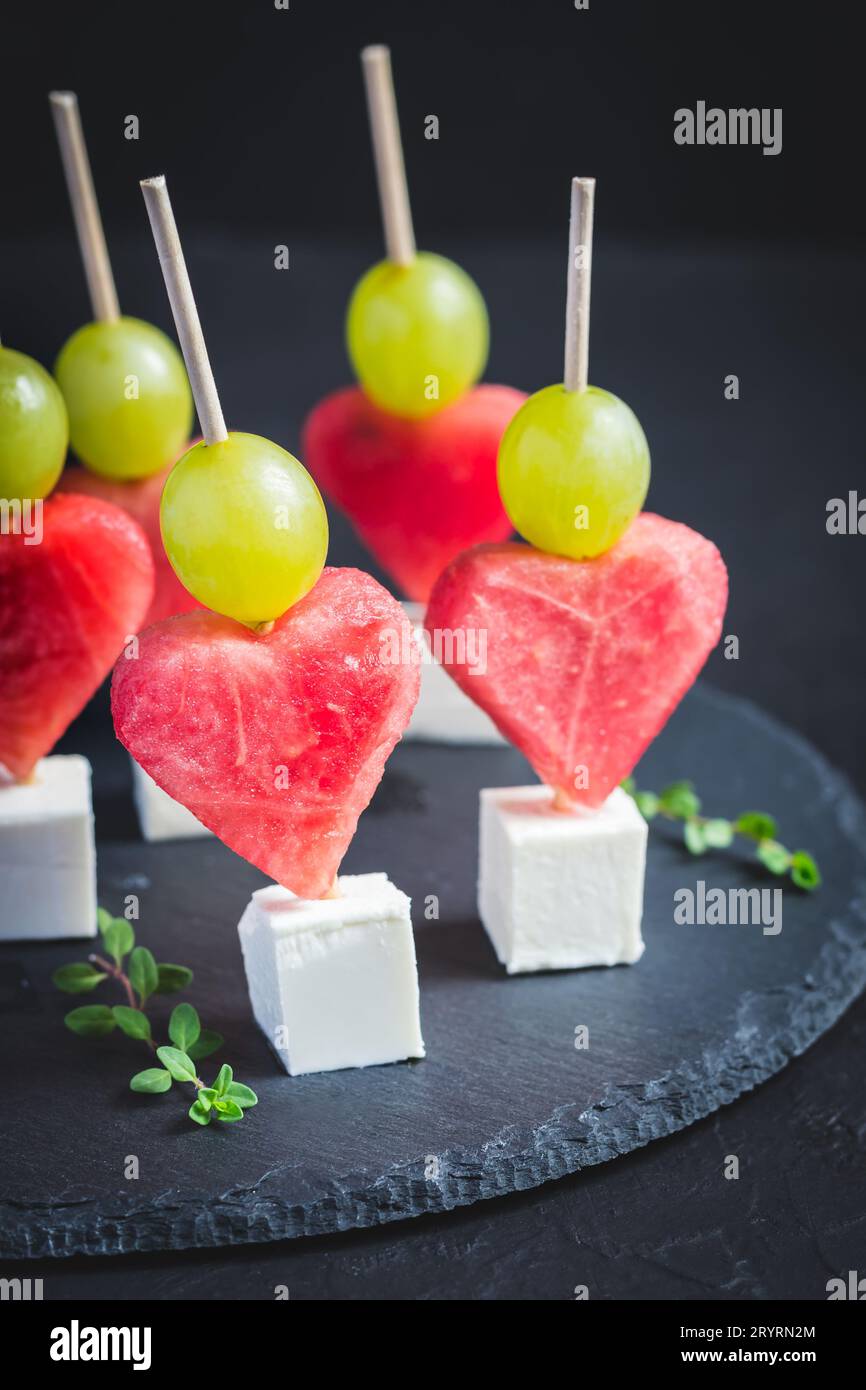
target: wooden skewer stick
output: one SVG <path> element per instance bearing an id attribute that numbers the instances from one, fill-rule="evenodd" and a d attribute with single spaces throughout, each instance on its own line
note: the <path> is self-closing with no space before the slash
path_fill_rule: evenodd
<path id="1" fill-rule="evenodd" d="M 188 374 L 205 443 L 211 445 L 225 440 L 228 436 L 172 209 L 164 175 L 140 181 L 141 186 Z"/>
<path id="2" fill-rule="evenodd" d="M 49 97 L 88 286 L 94 319 L 113 323 L 121 315 L 81 124 L 77 98 L 73 92 L 51 92 Z"/>
<path id="3" fill-rule="evenodd" d="M 572 182 L 564 364 L 564 386 L 569 391 L 580 392 L 586 389 L 588 382 L 588 363 L 593 217 L 595 186 L 595 178 L 574 178 Z"/>
<path id="4" fill-rule="evenodd" d="M 361 54 L 372 137 L 387 256 L 394 263 L 405 267 L 414 261 L 416 249 L 401 141 L 389 50 L 385 45 L 365 47 Z"/>

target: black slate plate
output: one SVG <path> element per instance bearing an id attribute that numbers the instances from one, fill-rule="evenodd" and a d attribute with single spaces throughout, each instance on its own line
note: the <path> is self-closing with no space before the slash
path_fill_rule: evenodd
<path id="1" fill-rule="evenodd" d="M 146 1053 L 127 1039 L 82 1040 L 65 1031 L 60 1020 L 70 1001 L 49 986 L 52 969 L 87 952 L 80 944 L 4 947 L 0 953 L 0 986 L 5 997 L 0 1044 L 7 1068 L 0 1239 L 1 1257 L 117 1252 L 262 1241 L 364 1226 L 457 1206 L 537 1184 L 618 1155 L 695 1121 L 773 1074 L 831 1024 L 866 983 L 866 815 L 844 780 L 801 740 L 746 704 L 700 687 L 691 694 L 644 760 L 639 777 L 648 786 L 688 774 L 718 815 L 754 808 L 777 812 L 786 844 L 812 849 L 825 871 L 825 886 L 812 896 L 785 888 L 782 932 L 769 937 L 757 926 L 679 926 L 673 921 L 674 892 L 703 878 L 712 887 L 778 886 L 745 856 L 730 851 L 693 861 L 670 830 L 651 831 L 645 914 L 646 957 L 636 966 L 506 979 L 474 914 L 478 787 L 530 781 L 523 759 L 511 750 L 400 746 L 349 853 L 347 871 L 385 869 L 413 897 L 428 1058 L 422 1062 L 288 1079 L 250 1019 L 235 927 L 251 891 L 263 877 L 214 840 L 156 846 L 102 841 L 101 901 L 117 911 L 127 891 L 141 895 L 140 937 L 161 957 L 197 964 L 191 996 L 206 1022 L 227 1034 L 225 1054 L 262 1103 L 239 1125 L 200 1130 L 189 1123 L 177 1096 L 135 1097 L 125 1087 Z M 111 803 L 116 834 L 128 823 L 128 802 Z M 440 920 L 424 920 L 427 895 L 438 897 Z M 575 1050 L 574 1029 L 589 1027 L 590 1047 Z M 139 1178 L 123 1178 L 129 1155 L 138 1157 Z"/>

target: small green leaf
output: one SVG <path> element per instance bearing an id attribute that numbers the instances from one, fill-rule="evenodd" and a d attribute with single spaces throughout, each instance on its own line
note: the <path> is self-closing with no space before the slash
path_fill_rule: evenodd
<path id="1" fill-rule="evenodd" d="M 102 907 L 97 907 L 97 924 L 99 932 L 103 934 L 113 920 L 112 914 Z"/>
<path id="2" fill-rule="evenodd" d="M 175 1048 L 167 1046 L 157 1048 L 157 1055 L 159 1059 L 175 1079 L 182 1082 L 193 1082 L 196 1078 L 195 1065 L 186 1053 Z"/>
<path id="3" fill-rule="evenodd" d="M 94 1037 L 103 1036 L 113 1031 L 116 1025 L 115 1019 L 111 1009 L 104 1005 L 93 1005 L 78 1008 L 65 1015 L 64 1022 L 70 1030 L 81 1036 Z"/>
<path id="4" fill-rule="evenodd" d="M 650 821 L 658 814 L 659 806 L 659 799 L 657 795 L 650 791 L 637 791 L 634 798 L 638 809 L 646 820 Z"/>
<path id="5" fill-rule="evenodd" d="M 124 1005 L 115 1005 L 112 1010 L 115 1020 L 125 1035 L 138 1040 L 146 1040 L 151 1038 L 151 1029 L 149 1021 L 143 1012 Z"/>
<path id="6" fill-rule="evenodd" d="M 225 1122 L 234 1122 L 243 1118 L 244 1111 L 238 1103 L 229 1099 L 226 1099 L 215 1102 L 214 1109 L 218 1111 L 218 1119 Z"/>
<path id="7" fill-rule="evenodd" d="M 135 941 L 134 931 L 130 923 L 123 918 L 116 918 L 103 930 L 103 940 L 106 948 L 118 967 L 121 967 L 124 958 L 133 948 Z"/>
<path id="8" fill-rule="evenodd" d="M 697 821 L 687 820 L 684 825 L 684 841 L 689 851 L 696 856 L 703 853 L 707 847 L 703 826 Z"/>
<path id="9" fill-rule="evenodd" d="M 157 967 L 158 980 L 157 987 L 153 992 L 160 994 L 170 994 L 179 992 L 187 987 L 192 982 L 193 972 L 189 968 L 171 963 L 160 963 Z"/>
<path id="10" fill-rule="evenodd" d="M 150 950 L 144 947 L 138 947 L 133 950 L 130 960 L 129 971 L 130 982 L 139 995 L 142 1003 L 156 990 L 158 983 L 158 975 L 156 963 Z"/>
<path id="11" fill-rule="evenodd" d="M 194 1007 L 188 1003 L 180 1003 L 172 1012 L 168 1027 L 169 1037 L 176 1047 L 183 1051 L 188 1053 L 191 1046 L 195 1044 L 200 1035 L 201 1029 L 199 1017 Z"/>
<path id="12" fill-rule="evenodd" d="M 812 891 L 820 886 L 822 878 L 819 868 L 813 857 L 807 851 L 795 851 L 791 859 L 791 877 L 796 886 L 806 891 Z"/>
<path id="13" fill-rule="evenodd" d="M 216 1091 L 212 1088 L 203 1088 L 198 1091 L 198 1099 L 202 1107 L 206 1110 L 210 1110 L 215 1100 L 218 1099 Z"/>
<path id="14" fill-rule="evenodd" d="M 777 828 L 776 822 L 772 816 L 762 812 L 747 812 L 740 815 L 734 823 L 736 832 L 758 841 L 775 839 Z"/>
<path id="15" fill-rule="evenodd" d="M 188 1050 L 188 1055 L 194 1060 L 199 1061 L 211 1055 L 223 1046 L 225 1039 L 221 1034 L 213 1030 L 203 1029 L 199 1035 L 198 1039 Z"/>
<path id="16" fill-rule="evenodd" d="M 220 1097 L 224 1096 L 232 1082 L 233 1078 L 232 1068 L 227 1064 L 223 1064 L 213 1084 L 215 1089 Z"/>
<path id="17" fill-rule="evenodd" d="M 680 781 L 671 784 L 662 791 L 659 797 L 660 808 L 676 818 L 687 820 L 700 813 L 701 803 L 694 791 L 690 781 Z"/>
<path id="18" fill-rule="evenodd" d="M 724 849 L 731 845 L 734 837 L 734 828 L 730 821 L 723 819 L 709 819 L 703 823 L 703 833 L 706 844 L 709 848 Z"/>
<path id="19" fill-rule="evenodd" d="M 660 794 L 662 799 L 666 799 L 673 795 L 677 794 L 684 790 L 693 790 L 694 785 L 691 780 L 681 779 L 666 785 Z"/>
<path id="20" fill-rule="evenodd" d="M 212 1117 L 210 1111 L 201 1106 L 197 1099 L 190 1108 L 188 1113 L 190 1118 L 198 1124 L 204 1126 L 210 1124 Z"/>
<path id="21" fill-rule="evenodd" d="M 250 1108 L 258 1103 L 258 1097 L 252 1089 L 242 1083 L 232 1082 L 229 1087 L 226 1093 L 226 1097 L 231 1099 L 243 1109 Z"/>
<path id="22" fill-rule="evenodd" d="M 692 854 L 699 855 L 707 849 L 724 849 L 731 845 L 737 833 L 755 842 L 757 859 L 772 873 L 778 875 L 790 874 L 792 882 L 803 891 L 813 891 L 822 884 L 822 875 L 812 855 L 805 851 L 790 852 L 776 840 L 777 825 L 773 816 L 761 811 L 746 811 L 733 822 L 723 818 L 702 819 L 700 815 L 701 803 L 690 781 L 682 780 L 670 784 L 659 794 L 638 790 L 634 777 L 627 777 L 619 785 L 631 795 L 644 818 L 649 822 L 660 812 L 684 822 L 683 831 L 685 844 Z"/>
<path id="23" fill-rule="evenodd" d="M 56 987 L 65 992 L 74 994 L 88 992 L 95 988 L 98 984 L 107 978 L 106 973 L 97 971 L 90 962 L 80 962 L 66 965 L 56 970 L 52 976 L 52 980 Z"/>
<path id="24" fill-rule="evenodd" d="M 165 1092 L 171 1088 L 172 1078 L 169 1072 L 163 1068 L 149 1068 L 138 1073 L 130 1080 L 130 1089 L 135 1092 L 153 1094 Z"/>
<path id="25" fill-rule="evenodd" d="M 764 840 L 757 846 L 757 856 L 761 863 L 773 874 L 779 875 L 786 874 L 791 864 L 791 855 L 785 847 L 773 840 Z"/>

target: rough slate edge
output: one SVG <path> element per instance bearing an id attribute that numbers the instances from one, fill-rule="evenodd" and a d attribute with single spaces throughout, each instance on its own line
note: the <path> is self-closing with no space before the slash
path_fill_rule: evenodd
<path id="1" fill-rule="evenodd" d="M 252 1186 L 229 1189 L 218 1198 L 203 1194 L 182 1197 L 170 1191 L 151 1201 L 150 1209 L 104 1216 L 90 1214 L 88 1201 L 46 1205 L 55 1222 L 62 1213 L 66 1223 L 62 1230 L 44 1231 L 36 1242 L 32 1229 L 14 1230 L 15 1202 L 0 1203 L 0 1211 L 11 1217 L 0 1253 L 3 1259 L 215 1247 L 341 1232 L 451 1209 L 541 1184 L 622 1155 L 697 1122 L 775 1074 L 833 1024 L 866 985 L 866 882 L 860 881 L 845 918 L 828 923 L 828 937 L 803 985 L 745 993 L 739 1003 L 736 1032 L 727 1044 L 641 1085 L 608 1087 L 601 1100 L 586 1111 L 565 1103 L 538 1126 L 506 1126 L 479 1151 L 455 1148 L 439 1154 L 439 1178 L 425 1179 L 426 1155 L 393 1169 L 370 1185 L 350 1174 L 332 1183 L 329 1195 L 307 1204 L 286 1204 L 271 1195 L 259 1197 L 257 1189 L 281 1169 L 270 1169 Z M 854 843 L 866 843 L 866 810 L 845 778 L 802 738 L 767 716 L 749 702 L 702 687 L 704 696 L 739 710 L 744 718 L 769 731 L 811 766 L 824 784 L 840 832 Z M 755 1019 L 772 1024 L 759 1056 L 754 1050 Z M 616 1127 L 610 1125 L 610 1111 L 619 1111 Z M 700 1099 L 688 1093 L 689 1086 L 699 1088 Z M 599 1113 L 607 1115 L 603 1130 L 599 1123 Z"/>

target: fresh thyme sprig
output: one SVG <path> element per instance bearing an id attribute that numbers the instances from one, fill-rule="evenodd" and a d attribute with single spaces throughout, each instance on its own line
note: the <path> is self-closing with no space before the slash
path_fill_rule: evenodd
<path id="1" fill-rule="evenodd" d="M 224 1063 L 210 1088 L 198 1077 L 195 1064 L 220 1049 L 225 1039 L 216 1031 L 202 1028 L 198 1013 L 190 1003 L 182 1002 L 173 1009 L 167 1026 L 171 1045 L 157 1045 L 144 1006 L 152 995 L 178 993 L 192 981 L 192 971 L 184 966 L 157 962 L 148 948 L 135 945 L 134 927 L 124 918 L 116 918 L 100 907 L 97 920 L 104 950 L 109 958 L 94 952 L 86 960 L 61 967 L 51 976 L 56 987 L 69 994 L 89 993 L 109 978 L 122 987 L 126 1004 L 81 1006 L 67 1013 L 63 1022 L 79 1036 L 101 1037 L 119 1028 L 126 1036 L 145 1043 L 162 1065 L 136 1073 L 129 1082 L 131 1091 L 153 1095 L 169 1090 L 174 1080 L 193 1085 L 197 1095 L 188 1113 L 194 1122 L 206 1126 L 215 1117 L 227 1123 L 243 1119 L 244 1111 L 258 1102 L 252 1089 L 234 1080 L 231 1067 Z"/>
<path id="2" fill-rule="evenodd" d="M 660 816 L 668 820 L 682 822 L 685 845 L 692 854 L 699 855 L 710 849 L 728 848 L 738 834 L 756 845 L 756 858 L 774 875 L 789 875 L 794 885 L 805 891 L 813 891 L 821 885 L 822 879 L 818 866 L 811 854 L 803 850 L 790 851 L 776 839 L 777 828 L 775 819 L 767 813 L 751 811 L 742 813 L 734 821 L 701 815 L 701 802 L 690 781 L 676 781 L 658 793 L 638 789 L 633 778 L 627 778 L 621 785 L 633 798 L 641 813 L 648 822 Z"/>

